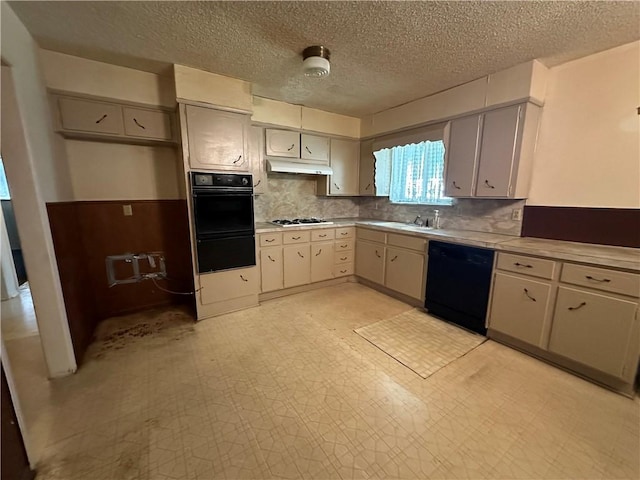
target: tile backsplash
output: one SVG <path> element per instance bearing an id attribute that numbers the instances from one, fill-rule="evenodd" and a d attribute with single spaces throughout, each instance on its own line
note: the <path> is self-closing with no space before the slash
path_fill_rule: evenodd
<path id="1" fill-rule="evenodd" d="M 341 218 L 356 217 L 403 222 L 412 222 L 418 214 L 424 219 L 433 219 L 433 209 L 439 209 L 441 216 L 441 228 L 458 229 L 505 234 L 519 236 L 521 232 L 522 220 L 515 221 L 511 219 L 512 209 L 524 207 L 525 200 L 469 199 L 459 199 L 451 206 L 402 205 L 390 203 L 387 197 L 324 197 L 315 195 L 316 176 L 288 174 L 273 174 L 268 177 L 268 193 L 256 196 L 254 205 L 256 222 L 263 222 L 279 218 L 290 218 L 315 216 L 321 218 Z"/>

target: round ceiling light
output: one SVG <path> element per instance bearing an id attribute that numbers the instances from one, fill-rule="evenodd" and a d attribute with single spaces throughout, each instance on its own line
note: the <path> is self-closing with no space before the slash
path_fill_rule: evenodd
<path id="1" fill-rule="evenodd" d="M 323 46 L 311 46 L 304 49 L 303 54 L 303 69 L 305 76 L 314 77 L 323 77 L 329 75 L 330 71 L 330 50 Z"/>

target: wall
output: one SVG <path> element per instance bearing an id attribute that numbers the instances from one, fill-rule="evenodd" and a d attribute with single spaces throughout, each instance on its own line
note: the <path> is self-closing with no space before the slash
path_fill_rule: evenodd
<path id="1" fill-rule="evenodd" d="M 72 190 L 66 162 L 57 153 L 46 92 L 38 63 L 37 45 L 6 2 L 0 5 L 1 11 L 2 59 L 10 68 L 2 66 L 2 151 L 6 173 L 12 188 L 14 204 L 27 268 L 31 281 L 31 289 L 45 358 L 50 376 L 60 376 L 75 371 L 76 365 L 62 294 L 45 202 L 65 200 L 72 198 Z"/>
<path id="2" fill-rule="evenodd" d="M 640 141 L 637 108 L 640 104 L 640 42 L 635 42 L 551 68 L 549 75 L 546 100 L 542 114 L 528 205 L 634 208 L 640 208 Z"/>

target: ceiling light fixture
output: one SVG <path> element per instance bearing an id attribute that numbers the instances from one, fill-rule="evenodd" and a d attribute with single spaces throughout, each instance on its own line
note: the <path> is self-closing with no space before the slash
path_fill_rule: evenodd
<path id="1" fill-rule="evenodd" d="M 330 71 L 330 51 L 326 47 L 317 45 L 305 48 L 302 54 L 304 59 L 303 62 L 303 69 L 305 76 L 314 77 L 324 77 L 329 75 Z"/>

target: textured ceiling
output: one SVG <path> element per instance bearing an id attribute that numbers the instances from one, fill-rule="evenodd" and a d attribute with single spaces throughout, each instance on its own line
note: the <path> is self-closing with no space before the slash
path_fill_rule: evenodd
<path id="1" fill-rule="evenodd" d="M 640 37 L 640 3 L 607 1 L 589 2 L 536 1 L 406 2 L 260 2 L 36 2 L 11 2 L 12 7 L 43 48 L 120 65 L 160 73 L 170 64 L 177 63 L 250 81 L 256 95 L 355 116 L 377 112 L 536 58 L 550 66 L 636 40 Z M 301 73 L 301 50 L 312 44 L 323 44 L 331 49 L 332 74 L 324 79 L 305 78 Z"/>

